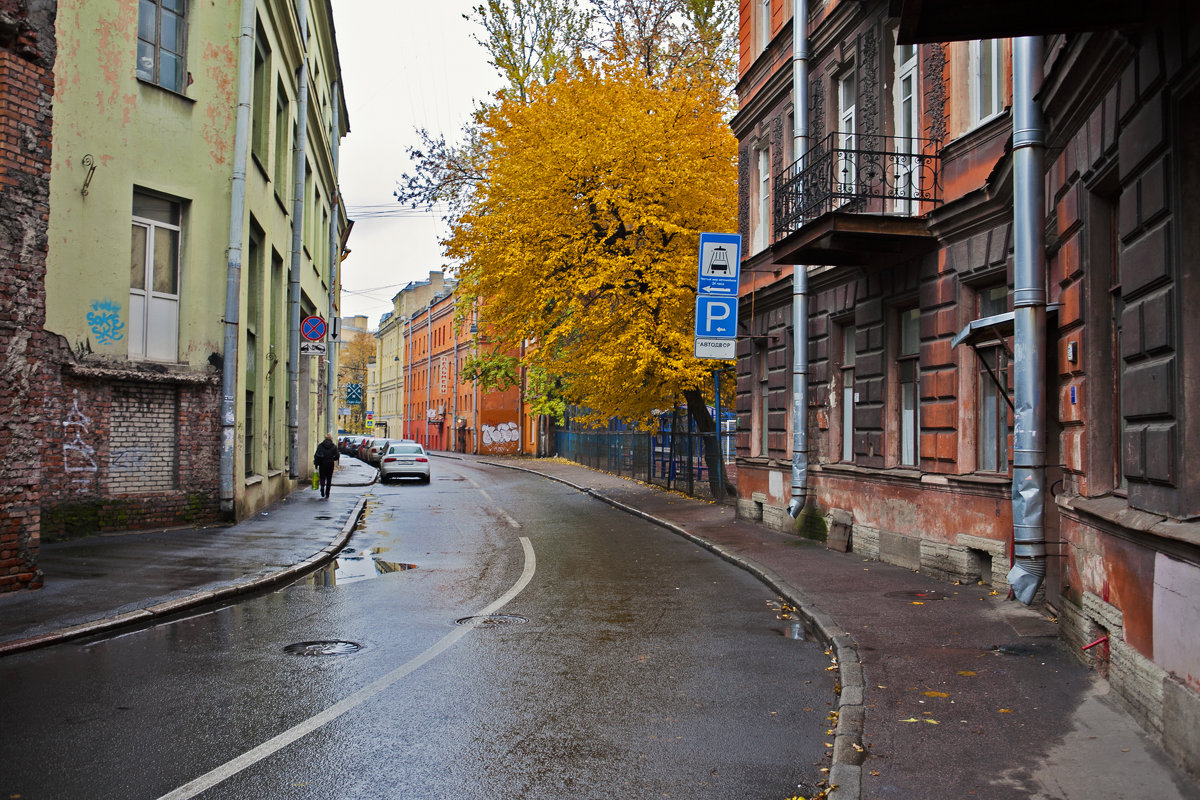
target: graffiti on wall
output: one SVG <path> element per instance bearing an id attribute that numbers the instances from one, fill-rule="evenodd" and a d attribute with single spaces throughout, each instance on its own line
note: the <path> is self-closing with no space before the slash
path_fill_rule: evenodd
<path id="1" fill-rule="evenodd" d="M 86 316 L 88 324 L 98 344 L 102 345 L 116 343 L 124 338 L 123 330 L 125 325 L 120 319 L 121 305 L 111 300 L 98 300 L 91 303 L 91 309 Z"/>
<path id="2" fill-rule="evenodd" d="M 78 391 L 74 393 L 72 409 L 63 421 L 64 431 L 63 456 L 64 470 L 71 484 L 78 493 L 84 493 L 92 489 L 98 468 L 94 458 L 95 450 L 85 441 L 84 436 L 89 433 L 90 419 L 80 411 L 78 404 Z"/>
<path id="3" fill-rule="evenodd" d="M 515 422 L 503 422 L 495 425 L 487 424 L 481 425 L 481 452 L 494 454 L 503 453 L 517 452 L 520 434 L 519 425 Z"/>

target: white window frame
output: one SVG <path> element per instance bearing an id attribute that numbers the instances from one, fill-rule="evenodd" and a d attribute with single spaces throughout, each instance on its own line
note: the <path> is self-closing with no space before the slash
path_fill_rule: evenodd
<path id="1" fill-rule="evenodd" d="M 899 453 L 901 467 L 918 468 L 920 463 L 920 312 L 918 307 L 900 310 L 898 315 L 897 340 L 897 387 L 899 394 Z M 907 326 L 915 321 L 915 330 Z"/>
<path id="2" fill-rule="evenodd" d="M 978 368 L 978 414 L 977 471 L 1005 473 L 1011 469 L 1008 458 L 1009 412 L 1004 387 L 1000 386 L 992 376 L 992 371 L 1003 382 L 1008 371 L 1008 357 L 1001 341 L 990 344 L 980 344 L 976 349 L 980 362 Z M 991 316 L 1008 311 L 1010 296 L 1007 286 L 995 286 L 978 291 L 978 318 Z"/>
<path id="3" fill-rule="evenodd" d="M 854 458 L 855 380 L 856 345 L 856 327 L 852 324 L 841 325 L 842 347 L 842 358 L 840 368 L 841 391 L 842 395 L 841 434 L 841 460 L 846 463 L 852 463 Z"/>
<path id="4" fill-rule="evenodd" d="M 971 127 L 975 127 L 993 118 L 1003 112 L 1003 51 L 1001 38 L 987 40 L 973 40 L 968 43 L 969 88 Z"/>
<path id="5" fill-rule="evenodd" d="M 837 137 L 837 147 L 843 151 L 854 151 L 857 143 L 857 117 L 856 108 L 857 84 L 855 68 L 852 66 L 837 79 L 838 118 Z M 857 190 L 856 159 L 853 152 L 841 152 L 836 160 L 834 180 L 839 192 L 853 195 Z"/>
<path id="6" fill-rule="evenodd" d="M 920 191 L 919 182 L 918 155 L 920 151 L 917 139 L 919 131 L 919 106 L 918 49 L 916 45 L 899 45 L 896 49 L 896 77 L 894 91 L 896 149 L 901 153 L 896 160 L 896 193 L 901 196 L 895 201 L 894 210 L 902 214 L 913 214 L 917 210 L 916 198 Z"/>
<path id="7" fill-rule="evenodd" d="M 138 231 L 144 232 L 145 242 L 143 257 L 143 285 L 139 288 L 131 284 L 129 312 L 130 323 L 129 344 L 129 358 L 142 358 L 155 361 L 174 362 L 178 360 L 178 344 L 183 218 L 182 204 L 168 199 L 173 207 L 178 224 L 137 216 L 132 216 L 132 235 L 136 236 Z M 174 292 L 155 290 L 155 253 L 159 237 L 175 235 L 173 246 Z M 131 249 L 131 277 L 134 265 Z"/>
<path id="8" fill-rule="evenodd" d="M 771 192 L 770 149 L 766 144 L 753 149 L 754 181 L 751 190 L 752 197 L 751 220 L 751 241 L 753 252 L 759 252 L 767 248 L 771 241 L 770 225 L 771 221 Z"/>
<path id="9" fill-rule="evenodd" d="M 758 53 L 764 52 L 768 47 L 772 37 L 771 34 L 771 0 L 760 0 L 757 4 L 757 13 Z"/>

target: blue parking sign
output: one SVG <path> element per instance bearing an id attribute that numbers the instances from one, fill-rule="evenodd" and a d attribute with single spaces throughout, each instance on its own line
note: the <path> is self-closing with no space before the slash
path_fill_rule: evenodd
<path id="1" fill-rule="evenodd" d="M 736 338 L 736 332 L 738 313 L 738 297 L 723 297 L 704 295 L 697 295 L 696 302 L 695 333 L 696 338 Z"/>

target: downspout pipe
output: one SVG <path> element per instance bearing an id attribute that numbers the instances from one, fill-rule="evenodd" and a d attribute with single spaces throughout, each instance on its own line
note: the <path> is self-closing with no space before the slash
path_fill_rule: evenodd
<path id="1" fill-rule="evenodd" d="M 299 372 L 300 346 L 300 282 L 305 204 L 305 187 L 308 115 L 308 0 L 298 0 L 297 5 L 301 38 L 301 62 L 298 73 L 298 91 L 296 150 L 294 168 L 292 229 L 292 254 L 289 273 L 289 441 L 289 477 L 294 480 L 299 477 L 299 408 L 300 386 Z"/>
<path id="2" fill-rule="evenodd" d="M 336 328 L 340 331 L 340 326 L 335 325 L 339 310 L 339 279 L 340 249 L 339 224 L 342 199 L 339 186 L 336 193 L 337 200 L 331 214 L 329 234 L 329 282 L 328 305 L 330 317 L 328 327 L 331 332 Z M 337 382 L 337 367 L 340 335 L 338 340 L 331 341 L 326 360 L 327 366 L 327 412 L 328 422 L 326 427 L 329 432 L 336 432 L 338 417 L 335 401 Z M 340 132 L 340 83 L 335 81 L 331 86 L 332 121 L 330 139 L 335 187 L 338 187 L 338 175 Z"/>
<path id="3" fill-rule="evenodd" d="M 434 305 L 437 301 L 436 297 L 431 299 L 426 311 L 425 321 L 426 325 L 427 349 L 426 370 L 425 374 L 427 387 L 425 413 L 424 430 L 425 440 L 423 444 L 428 450 L 431 441 L 430 426 L 432 403 L 431 395 L 432 381 L 432 313 Z"/>
<path id="4" fill-rule="evenodd" d="M 219 504 L 222 515 L 233 515 L 235 511 L 234 472 L 236 435 L 236 398 L 240 304 L 240 290 L 245 221 L 246 180 L 251 112 L 255 23 L 255 0 L 243 0 L 240 23 L 238 74 L 238 99 L 233 158 L 225 308 L 223 322 L 222 395 L 221 408 L 221 444 L 219 464 Z"/>
<path id="5" fill-rule="evenodd" d="M 807 265 L 793 265 L 792 316 L 793 335 L 792 408 L 793 435 L 791 496 L 787 510 L 792 519 L 798 518 L 807 500 L 808 444 L 807 416 L 808 400 L 808 274 Z M 808 0 L 794 0 L 793 15 L 793 92 L 794 150 L 796 161 L 804 161 L 808 150 L 809 110 L 808 74 L 809 70 Z"/>
<path id="6" fill-rule="evenodd" d="M 1043 80 L 1043 42 L 1040 36 L 1013 39 L 1014 286 L 1014 394 L 1015 418 L 1012 496 L 1014 561 L 1007 578 L 1016 598 L 1028 606 L 1044 581 L 1046 570 L 1046 546 L 1044 526 L 1045 483 L 1045 422 L 1044 381 L 1046 362 L 1046 301 L 1044 257 L 1045 191 L 1043 118 L 1036 99 Z"/>

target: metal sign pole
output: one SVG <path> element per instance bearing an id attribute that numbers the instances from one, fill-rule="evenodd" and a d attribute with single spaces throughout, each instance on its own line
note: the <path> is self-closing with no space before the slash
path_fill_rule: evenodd
<path id="1" fill-rule="evenodd" d="M 722 433 L 722 425 L 720 367 L 716 367 L 714 371 L 714 402 L 716 421 L 716 444 L 717 456 L 716 461 L 717 495 L 716 500 L 724 501 L 723 460 Z"/>

